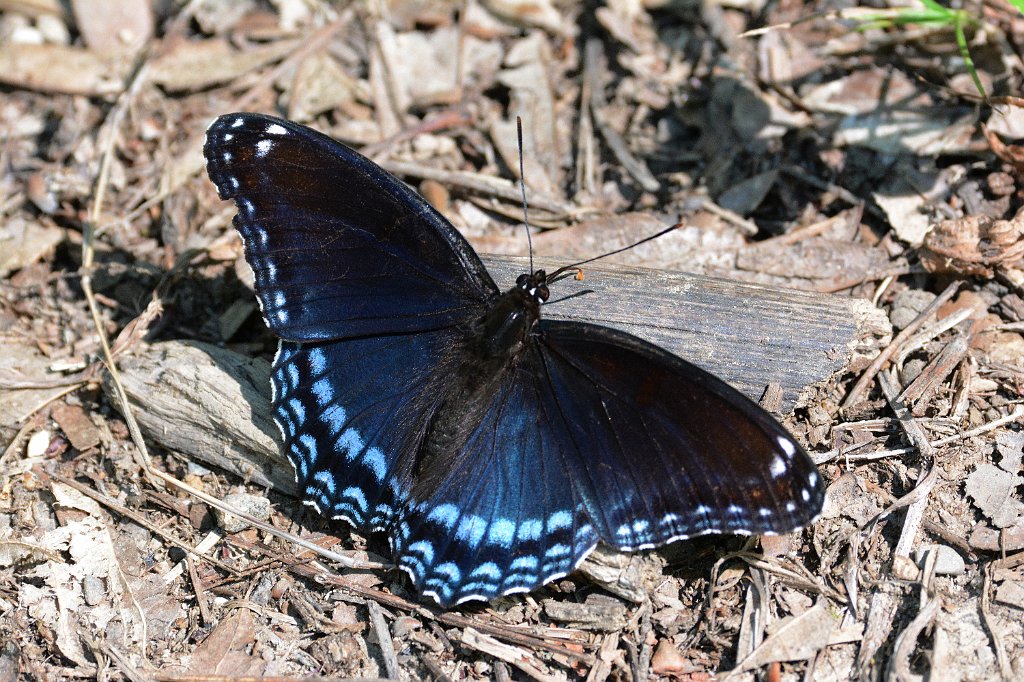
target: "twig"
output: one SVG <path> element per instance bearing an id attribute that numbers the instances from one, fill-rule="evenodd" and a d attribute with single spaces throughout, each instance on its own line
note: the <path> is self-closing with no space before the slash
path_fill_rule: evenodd
<path id="1" fill-rule="evenodd" d="M 111 498 L 74 480 L 52 472 L 50 478 L 69 486 L 95 500 L 114 512 L 149 530 L 170 544 L 201 560 L 206 561 L 229 573 L 234 573 L 236 569 L 216 559 L 199 553 L 189 544 L 179 540 L 165 530 L 149 521 L 145 516 L 119 504 Z"/>
<path id="2" fill-rule="evenodd" d="M 917 451 L 916 446 L 880 451 L 858 455 L 850 455 L 849 453 L 877 442 L 879 439 L 845 448 L 839 448 L 820 453 L 813 453 L 812 458 L 816 465 L 820 465 L 841 457 L 847 458 L 851 462 L 871 461 L 888 457 L 904 455 Z M 929 445 L 934 449 L 959 441 L 987 433 L 1008 423 L 1015 422 L 1024 416 L 1024 405 L 1018 405 L 1010 414 L 967 431 L 938 439 L 933 441 L 929 441 Z"/>
<path id="3" fill-rule="evenodd" d="M 939 320 L 934 324 L 927 327 L 920 333 L 905 341 L 893 361 L 895 367 L 901 367 L 909 355 L 919 349 L 923 348 L 925 344 L 946 331 L 955 327 L 965 320 L 969 318 L 977 312 L 977 308 L 971 306 L 955 312 Z"/>
<path id="4" fill-rule="evenodd" d="M 520 202 L 520 194 L 517 185 L 505 179 L 470 172 L 446 170 L 412 162 L 392 160 L 383 160 L 380 165 L 391 173 L 401 176 L 409 176 L 436 181 L 449 186 L 457 186 L 467 190 L 501 198 L 508 201 Z M 552 213 L 571 214 L 573 208 L 558 200 L 541 196 L 531 195 L 530 206 L 535 209 L 541 209 Z"/>
<path id="5" fill-rule="evenodd" d="M 365 156 L 374 160 L 379 164 L 381 160 L 379 156 L 394 146 L 414 138 L 421 134 L 431 133 L 441 130 L 466 126 L 473 122 L 470 113 L 462 106 L 444 110 L 432 115 L 415 125 L 405 128 L 393 135 L 374 143 L 368 144 L 360 148 L 360 152 Z"/>
<path id="6" fill-rule="evenodd" d="M 206 602 L 204 586 L 195 566 L 195 562 L 191 555 L 187 555 L 185 559 L 191 584 L 195 595 L 197 605 L 199 609 L 201 621 L 205 625 L 210 625 L 213 623 L 208 605 Z"/>
<path id="7" fill-rule="evenodd" d="M 820 191 L 833 194 L 852 206 L 868 211 L 878 218 L 882 216 L 882 211 L 873 205 L 866 205 L 863 199 L 844 187 L 823 180 L 804 171 L 799 167 L 787 164 L 780 167 L 781 172 Z"/>
<path id="8" fill-rule="evenodd" d="M 558 678 L 547 672 L 544 667 L 531 652 L 499 641 L 472 628 L 466 628 L 462 635 L 461 642 L 468 647 L 502 660 L 514 666 L 532 678 L 541 682 L 559 682 Z"/>
<path id="9" fill-rule="evenodd" d="M 251 525 L 274 535 L 286 541 L 306 549 L 332 561 L 338 562 L 347 568 L 356 569 L 378 569 L 385 568 L 378 562 L 361 562 L 326 549 L 297 536 L 258 519 L 250 515 L 163 472 L 153 469 L 152 475 L 169 484 L 201 500 L 209 505 L 240 518 Z"/>
<path id="10" fill-rule="evenodd" d="M 740 230 L 744 234 L 748 236 L 755 236 L 759 231 L 758 225 L 744 218 L 738 214 L 732 211 L 720 206 L 710 199 L 705 197 L 700 205 L 700 209 L 724 220 Z"/>
<path id="11" fill-rule="evenodd" d="M 400 678 L 400 668 L 389 628 L 385 620 L 380 606 L 376 601 L 368 600 L 367 605 L 371 624 L 379 644 L 387 673 L 389 679 L 396 680 Z"/>
<path id="12" fill-rule="evenodd" d="M 585 682 L 603 682 L 610 676 L 613 669 L 612 662 L 618 649 L 620 638 L 620 633 L 614 632 L 603 638 L 595 664 L 591 668 Z"/>
<path id="13" fill-rule="evenodd" d="M 520 632 L 513 629 L 474 619 L 451 612 L 436 612 L 398 596 L 365 586 L 349 579 L 344 576 L 318 571 L 312 566 L 304 565 L 295 568 L 296 572 L 318 581 L 342 588 L 368 600 L 376 601 L 388 607 L 416 613 L 423 618 L 457 628 L 472 628 L 498 638 L 524 646 L 544 650 L 587 665 L 594 665 L 594 655 L 573 650 L 563 645 L 550 642 L 538 635 Z M 586 642 L 575 641 L 573 643 L 588 646 Z"/>
<path id="14" fill-rule="evenodd" d="M 916 647 L 921 632 L 933 622 L 938 611 L 940 601 L 934 594 L 931 584 L 934 577 L 936 555 L 934 551 L 928 553 L 924 570 L 922 574 L 922 605 L 917 615 L 896 638 L 887 678 L 892 682 L 903 680 L 910 680 L 914 678 L 910 668 L 910 659 Z"/>
<path id="15" fill-rule="evenodd" d="M 603 45 L 599 39 L 592 38 L 587 41 L 585 49 L 585 66 L 584 79 L 589 82 L 591 102 L 591 115 L 610 150 L 623 167 L 640 185 L 645 191 L 653 193 L 661 189 L 660 183 L 649 170 L 644 162 L 634 156 L 621 136 L 604 121 L 601 111 L 604 105 L 603 98 L 603 91 L 598 72 L 603 56 Z"/>
<path id="16" fill-rule="evenodd" d="M 4 467 L 6 459 L 16 450 L 17 450 L 26 439 L 28 432 L 40 426 L 34 421 L 29 421 L 24 424 L 15 435 L 5 449 L 3 453 L 0 453 L 0 478 L 6 478 L 6 472 Z"/>
<path id="17" fill-rule="evenodd" d="M 903 391 L 899 397 L 900 401 L 906 403 L 918 403 L 913 410 L 915 414 L 929 403 L 932 395 L 957 367 L 968 353 L 970 340 L 966 334 L 957 334 L 937 353 L 916 378 Z"/>
<path id="18" fill-rule="evenodd" d="M 432 657 L 426 654 L 421 654 L 420 659 L 425 667 L 429 670 L 434 679 L 434 682 L 453 682 L 450 677 L 446 675 L 438 662 Z"/>
<path id="19" fill-rule="evenodd" d="M 872 362 L 855 384 L 842 404 L 842 408 L 848 408 L 860 402 L 874 378 L 906 340 L 947 301 L 957 292 L 961 283 L 958 281 L 951 284 L 905 328 L 896 337 Z"/>
<path id="20" fill-rule="evenodd" d="M 888 373 L 883 372 L 878 375 L 880 387 L 909 439 L 920 451 L 922 462 L 920 474 L 914 491 L 918 496 L 908 507 L 900 537 L 894 551 L 893 572 L 899 577 L 910 578 L 917 573 L 916 566 L 910 557 L 910 550 L 921 524 L 930 491 L 937 479 L 938 467 L 934 466 L 934 452 L 923 430 L 899 399 L 897 386 Z"/>
<path id="21" fill-rule="evenodd" d="M 985 567 L 979 608 L 984 624 L 991 637 L 1001 675 L 1004 680 L 1010 680 L 1015 678 L 1014 672 L 1007 655 L 1002 633 L 993 621 L 990 611 L 990 592 L 992 588 L 992 578 L 993 564 Z"/>

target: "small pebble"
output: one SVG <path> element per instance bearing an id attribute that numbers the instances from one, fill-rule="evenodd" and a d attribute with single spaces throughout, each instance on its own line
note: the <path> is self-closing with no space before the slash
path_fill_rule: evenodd
<path id="1" fill-rule="evenodd" d="M 901 330 L 914 321 L 921 312 L 935 299 L 936 295 L 928 291 L 909 289 L 895 295 L 891 304 L 890 321 L 895 329 Z"/>
<path id="2" fill-rule="evenodd" d="M 83 597 L 86 603 L 91 606 L 96 606 L 104 601 L 106 593 L 106 589 L 103 581 L 96 576 L 86 575 L 82 581 Z"/>
<path id="3" fill-rule="evenodd" d="M 268 520 L 270 513 L 270 501 L 267 497 L 246 493 L 235 493 L 224 497 L 224 502 L 261 521 Z M 219 523 L 226 533 L 237 533 L 249 527 L 249 523 L 231 514 L 227 514 L 216 508 L 215 515 Z"/>
<path id="4" fill-rule="evenodd" d="M 51 439 L 51 435 L 49 431 L 44 429 L 36 432 L 30 438 L 27 445 L 26 454 L 28 458 L 35 458 L 43 456 L 49 447 Z"/>
<path id="5" fill-rule="evenodd" d="M 943 545 L 932 544 L 923 546 L 915 551 L 915 560 L 920 568 L 924 569 L 927 551 L 937 551 L 935 570 L 935 575 L 952 576 L 958 576 L 965 573 L 965 562 L 959 553 L 951 547 Z"/>

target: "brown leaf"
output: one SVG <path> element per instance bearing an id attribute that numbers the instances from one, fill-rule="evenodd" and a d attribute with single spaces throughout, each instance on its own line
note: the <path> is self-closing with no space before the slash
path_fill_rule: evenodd
<path id="1" fill-rule="evenodd" d="M 255 618 L 251 611 L 241 608 L 234 611 L 217 625 L 207 638 L 200 643 L 193 652 L 188 670 L 193 675 L 259 676 L 263 674 L 267 663 L 261 658 L 248 653 L 256 639 Z"/>
<path id="2" fill-rule="evenodd" d="M 986 216 L 973 216 L 943 221 L 935 225 L 926 237 L 919 254 L 922 265 L 931 272 L 992 277 L 997 266 L 1010 266 L 1024 258 L 1024 218 L 1019 214 L 1010 220 L 999 220 Z"/>
<path id="3" fill-rule="evenodd" d="M 93 96 L 111 95 L 121 92 L 132 65 L 130 60 L 120 53 L 109 53 L 53 44 L 0 44 L 0 82 L 19 87 L 43 92 Z"/>
<path id="4" fill-rule="evenodd" d="M 130 2 L 117 2 L 113 3 L 108 0 L 73 0 L 71 4 L 77 27 L 86 45 L 94 49 L 122 50 L 126 52 L 133 52 L 146 43 L 152 36 L 154 25 L 153 11 L 150 3 L 144 0 L 134 0 Z"/>

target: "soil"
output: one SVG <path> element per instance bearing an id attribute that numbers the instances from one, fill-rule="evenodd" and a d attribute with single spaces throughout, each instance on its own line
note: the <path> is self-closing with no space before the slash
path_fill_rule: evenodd
<path id="1" fill-rule="evenodd" d="M 820 3 L 500 0 L 331 4 L 298 0 L 168 3 L 0 2 L 0 597 L 0 679 L 511 679 L 576 680 L 731 679 L 1024 679 L 1024 213 L 1024 108 L 1020 99 L 1024 18 L 1008 3 L 974 4 L 961 16 L 971 63 L 963 59 L 952 24 L 887 22 L 893 15 Z M 619 262 L 862 300 L 890 321 L 893 333 L 826 383 L 808 386 L 785 423 L 810 452 L 829 488 L 823 514 L 808 528 L 779 538 L 705 537 L 630 556 L 601 549 L 576 572 L 533 592 L 444 611 L 420 599 L 377 541 L 316 515 L 280 485 L 208 466 L 149 425 L 140 433 L 109 372 L 163 342 L 204 342 L 244 360 L 240 373 L 264 371 L 278 344 L 261 319 L 230 205 L 220 200 L 204 169 L 203 134 L 215 116 L 235 111 L 267 112 L 306 124 L 354 147 L 413 185 L 481 251 L 525 255 L 515 118 L 523 119 L 523 156 L 535 255 L 571 260 L 614 250 L 677 222 L 673 233 L 615 257 Z M 277 535 L 213 511 L 221 498 L 276 529 Z M 360 566 L 323 558 L 279 535 L 291 534 Z M 214 415 L 204 427 L 211 437 L 225 428 Z"/>

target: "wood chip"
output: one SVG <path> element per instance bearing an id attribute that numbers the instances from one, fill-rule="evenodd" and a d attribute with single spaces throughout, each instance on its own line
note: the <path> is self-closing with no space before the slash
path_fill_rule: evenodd
<path id="1" fill-rule="evenodd" d="M 101 441 L 100 433 L 82 407 L 75 405 L 61 404 L 53 410 L 52 416 L 73 447 L 81 452 L 97 446 Z"/>

